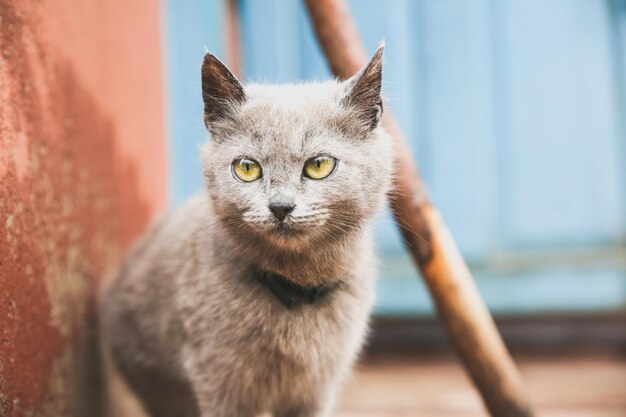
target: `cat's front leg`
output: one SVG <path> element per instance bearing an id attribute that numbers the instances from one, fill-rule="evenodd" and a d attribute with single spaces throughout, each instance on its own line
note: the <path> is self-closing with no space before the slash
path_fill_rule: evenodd
<path id="1" fill-rule="evenodd" d="M 217 402 L 212 399 L 208 401 L 204 401 L 198 400 L 200 412 L 200 417 L 235 417 L 233 416 L 242 417 L 270 417 L 256 411 L 252 411 L 247 407 L 242 407 L 237 404 L 230 404 L 223 401 Z"/>
<path id="2" fill-rule="evenodd" d="M 199 372 L 192 377 L 194 394 L 198 405 L 199 417 L 258 417 L 259 413 L 249 404 L 243 402 L 243 398 L 235 393 L 241 391 L 236 387 L 232 386 L 232 381 L 224 374 L 209 367 L 196 369 L 210 370 L 213 372 Z"/>
<path id="3" fill-rule="evenodd" d="M 296 401 L 283 407 L 280 407 L 274 412 L 273 417 L 328 417 L 334 405 L 334 395 L 330 393 L 314 399 Z"/>
<path id="4" fill-rule="evenodd" d="M 318 404 L 303 404 L 295 406 L 276 411 L 273 415 L 273 417 L 323 417 L 328 414 L 320 414 L 320 408 Z"/>
<path id="5" fill-rule="evenodd" d="M 258 407 L 242 402 L 240 398 L 235 398 L 225 391 L 219 392 L 211 390 L 211 392 L 197 393 L 197 399 L 198 407 L 200 411 L 199 417 L 267 417 L 259 411 Z"/>
<path id="6" fill-rule="evenodd" d="M 326 417 L 330 416 L 330 412 L 332 407 L 324 405 L 321 408 L 318 404 L 313 406 L 300 406 L 278 412 L 276 412 L 272 417 Z"/>

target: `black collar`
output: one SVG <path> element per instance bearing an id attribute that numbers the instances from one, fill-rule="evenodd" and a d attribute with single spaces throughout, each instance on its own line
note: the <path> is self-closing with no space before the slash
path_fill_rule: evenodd
<path id="1" fill-rule="evenodd" d="M 255 278 L 272 293 L 288 310 L 303 304 L 311 304 L 323 298 L 328 295 L 340 286 L 340 282 L 336 282 L 314 286 L 303 286 L 296 283 L 286 277 L 279 274 L 255 268 Z"/>

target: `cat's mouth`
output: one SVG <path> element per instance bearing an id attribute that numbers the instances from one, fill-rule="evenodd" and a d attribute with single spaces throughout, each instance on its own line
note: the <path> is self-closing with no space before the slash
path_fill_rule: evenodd
<path id="1" fill-rule="evenodd" d="M 257 236 L 266 238 L 277 243 L 292 244 L 298 240 L 307 239 L 323 232 L 326 219 L 319 216 L 314 217 L 310 215 L 300 216 L 301 217 L 289 215 L 281 220 L 276 218 L 264 217 L 262 218 L 243 215 L 244 222 L 248 227 L 246 228 Z"/>
<path id="2" fill-rule="evenodd" d="M 281 221 L 279 222 L 274 222 L 274 223 L 271 229 L 272 233 L 276 234 L 280 236 L 293 236 L 302 235 L 307 233 L 309 228 L 297 224 L 291 221 Z"/>

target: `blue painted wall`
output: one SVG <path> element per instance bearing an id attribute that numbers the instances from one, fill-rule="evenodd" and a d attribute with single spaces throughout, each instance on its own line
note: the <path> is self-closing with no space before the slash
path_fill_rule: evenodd
<path id="1" fill-rule="evenodd" d="M 170 176 L 169 191 L 173 204 L 178 204 L 203 186 L 203 178 L 201 173 L 199 147 L 208 137 L 203 121 L 203 108 L 200 71 L 205 52 L 210 51 L 219 56 L 223 56 L 225 47 L 224 36 L 226 26 L 223 18 L 225 13 L 223 2 L 218 0 L 207 1 L 189 0 L 167 0 L 162 3 L 166 83 L 167 123 L 169 139 L 169 165 Z"/>
<path id="2" fill-rule="evenodd" d="M 368 48 L 372 53 L 380 39 L 386 39 L 385 92 L 431 191 L 470 265 L 490 308 L 506 314 L 575 311 L 601 311 L 626 308 L 626 0 L 402 0 L 387 1 L 355 0 L 349 4 Z M 166 34 L 168 53 L 173 202 L 177 203 L 200 185 L 197 145 L 204 137 L 198 74 L 204 45 L 223 55 L 223 11 L 220 1 L 168 1 L 166 11 Z M 293 0 L 239 0 L 245 80 L 272 82 L 300 81 L 330 77 L 301 3 Z M 384 261 L 379 294 L 379 312 L 390 314 L 430 313 L 431 307 L 424 289 L 405 254 L 391 217 L 386 213 L 377 223 L 377 237 Z"/>

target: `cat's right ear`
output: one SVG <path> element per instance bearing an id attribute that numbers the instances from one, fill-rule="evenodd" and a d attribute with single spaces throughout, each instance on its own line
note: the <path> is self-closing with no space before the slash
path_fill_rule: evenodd
<path id="1" fill-rule="evenodd" d="M 383 112 L 383 101 L 381 96 L 383 55 L 385 46 L 382 41 L 368 64 L 364 67 L 355 75 L 347 81 L 347 95 L 342 99 L 342 103 L 357 110 L 359 117 L 365 124 L 369 130 L 373 130 L 378 124 Z"/>
<path id="2" fill-rule="evenodd" d="M 244 88 L 238 80 L 220 60 L 211 53 L 207 53 L 204 58 L 201 74 L 202 76 L 202 92 L 204 104 L 204 117 L 205 125 L 209 128 L 212 123 L 230 118 L 235 110 L 236 106 L 242 104 L 246 99 Z"/>

